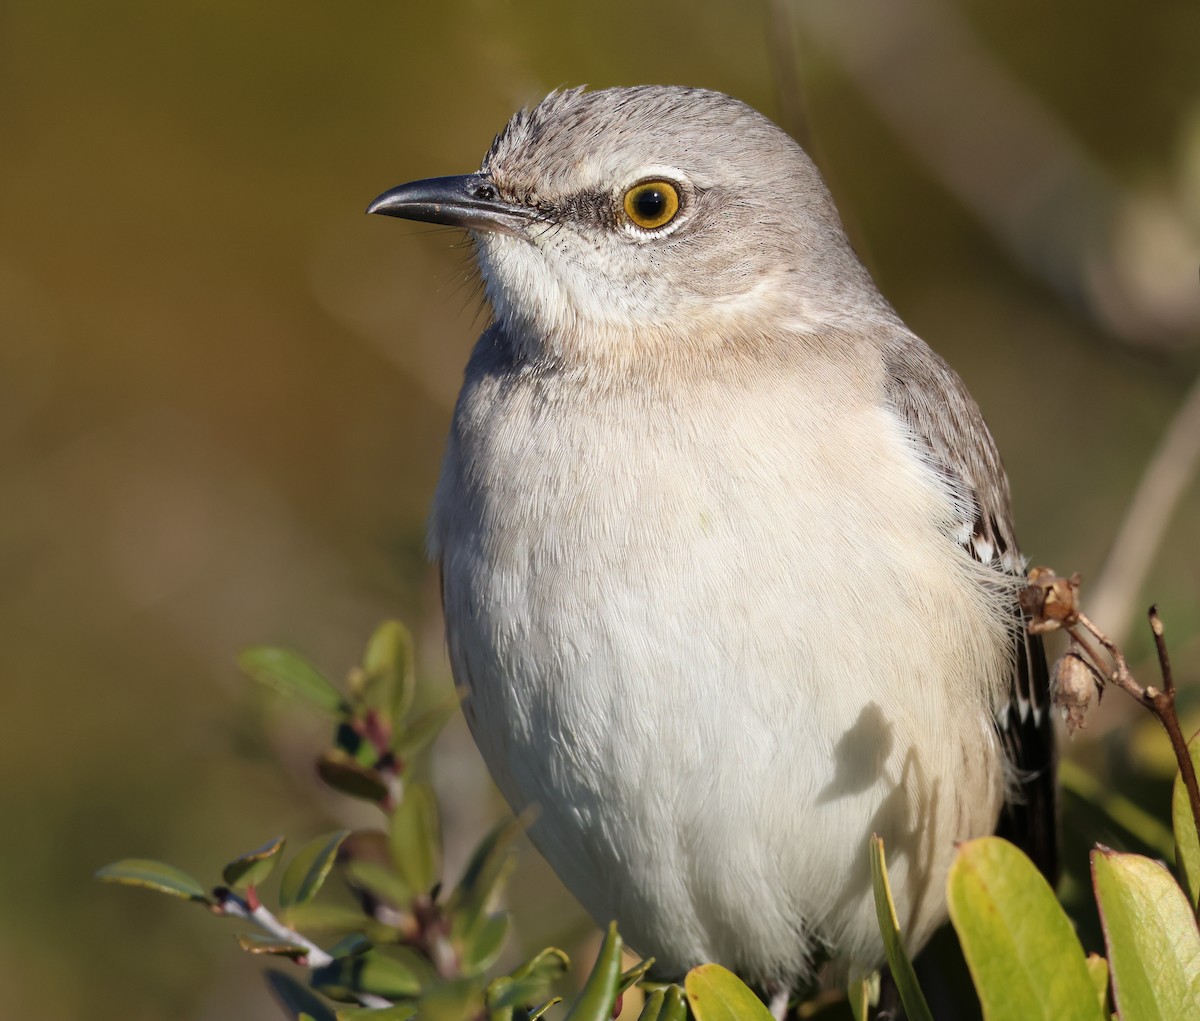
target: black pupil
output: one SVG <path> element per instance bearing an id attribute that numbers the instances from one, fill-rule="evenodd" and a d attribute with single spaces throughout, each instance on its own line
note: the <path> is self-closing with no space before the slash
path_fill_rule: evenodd
<path id="1" fill-rule="evenodd" d="M 634 207 L 641 218 L 652 221 L 658 219 L 666 208 L 667 200 L 662 190 L 656 187 L 648 187 L 638 193 L 634 200 Z"/>

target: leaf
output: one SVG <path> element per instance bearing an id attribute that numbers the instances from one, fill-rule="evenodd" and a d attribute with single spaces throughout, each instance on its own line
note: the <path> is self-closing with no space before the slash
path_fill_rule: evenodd
<path id="1" fill-rule="evenodd" d="M 477 926 L 463 949 L 461 962 L 463 970 L 466 974 L 479 974 L 491 966 L 500 955 L 509 931 L 511 919 L 507 913 L 498 913 L 487 917 L 481 925 Z"/>
<path id="2" fill-rule="evenodd" d="M 1104 1021 L 1079 940 L 1046 880 L 1023 853 L 1003 839 L 990 836 L 962 843 L 947 877 L 948 910 L 981 1001 L 985 1021 Z"/>
<path id="3" fill-rule="evenodd" d="M 350 933 L 341 939 L 327 951 L 334 959 L 358 955 L 372 949 L 373 945 L 362 933 Z"/>
<path id="4" fill-rule="evenodd" d="M 487 986 L 485 997 L 489 1012 L 520 1006 L 524 1006 L 537 1002 L 546 996 L 553 983 L 565 975 L 569 966 L 569 959 L 564 952 L 556 948 L 547 948 L 512 972 L 509 976 L 498 977 Z"/>
<path id="5" fill-rule="evenodd" d="M 336 1021 L 407 1021 L 417 1015 L 417 1005 L 412 1003 L 406 1003 L 382 1008 L 355 1007 L 339 1009 L 336 1013 Z"/>
<path id="6" fill-rule="evenodd" d="M 871 980 L 870 976 L 854 979 L 849 983 L 847 997 L 851 1012 L 855 1021 L 868 1021 L 871 996 Z"/>
<path id="7" fill-rule="evenodd" d="M 1093 953 L 1086 956 L 1086 966 L 1096 992 L 1102 1014 L 1107 1015 L 1109 1011 L 1108 998 L 1109 972 L 1107 960 L 1098 954 Z"/>
<path id="8" fill-rule="evenodd" d="M 671 985 L 666 987 L 655 989 L 648 994 L 639 1017 L 639 1021 L 686 1021 L 687 1011 L 683 988 L 677 985 Z"/>
<path id="9" fill-rule="evenodd" d="M 259 954 L 283 956 L 298 960 L 308 955 L 309 949 L 301 944 L 281 939 L 277 937 L 258 933 L 245 933 L 235 936 L 242 949 L 252 954 Z"/>
<path id="10" fill-rule="evenodd" d="M 393 734 L 400 730 L 403 719 L 411 706 L 415 691 L 414 649 L 411 634 L 401 622 L 392 620 L 382 623 L 370 638 L 363 659 L 363 668 L 369 686 L 379 691 L 382 699 L 386 701 Z"/>
<path id="11" fill-rule="evenodd" d="M 338 747 L 324 752 L 317 761 L 317 771 L 322 780 L 330 787 L 342 793 L 376 803 L 384 801 L 389 793 L 387 782 L 379 772 L 363 764 Z"/>
<path id="12" fill-rule="evenodd" d="M 173 866 L 153 860 L 141 859 L 125 859 L 100 868 L 94 876 L 102 881 L 147 888 L 183 899 L 205 903 L 209 902 L 206 891 L 197 880 L 187 873 Z"/>
<path id="13" fill-rule="evenodd" d="M 932 1016 L 903 943 L 886 867 L 886 856 L 883 839 L 873 834 L 870 843 L 870 860 L 876 913 L 887 960 L 901 1000 L 910 1021 L 932 1021 Z"/>
<path id="14" fill-rule="evenodd" d="M 465 939 L 478 923 L 504 878 L 511 863 L 509 844 L 524 826 L 521 818 L 510 818 L 495 827 L 477 846 L 457 886 L 447 901 L 447 907 L 454 920 L 455 936 Z"/>
<path id="15" fill-rule="evenodd" d="M 407 998 L 419 995 L 422 987 L 418 976 L 401 961 L 378 950 L 372 949 L 359 954 L 341 957 L 326 965 L 313 971 L 312 985 L 324 994 L 336 999 L 354 999 L 357 993 L 369 993 L 388 998 Z"/>
<path id="16" fill-rule="evenodd" d="M 307 1014 L 315 1021 L 336 1021 L 335 1015 L 319 997 L 286 973 L 278 971 L 268 971 L 265 978 L 276 998 L 288 1013 L 289 1017 L 296 1018 L 303 1014 Z"/>
<path id="17" fill-rule="evenodd" d="M 1174 785 L 1172 801 L 1172 819 L 1175 839 L 1176 857 L 1183 882 L 1193 907 L 1200 903 L 1200 836 L 1197 832 L 1182 774 L 1177 771 Z M 1195 769 L 1200 773 L 1200 735 L 1195 735 L 1187 746 Z"/>
<path id="18" fill-rule="evenodd" d="M 618 989 L 618 995 L 622 994 L 632 987 L 643 978 L 656 961 L 652 956 L 642 960 L 621 974 Z"/>
<path id="19" fill-rule="evenodd" d="M 1148 1021 L 1162 1019 L 1200 1018 L 1200 934 L 1186 896 L 1164 866 L 1140 855 L 1120 853 L 1101 847 L 1091 853 L 1093 881 L 1106 942 L 1115 1004 L 1122 1021 Z"/>
<path id="20" fill-rule="evenodd" d="M 382 901 L 398 909 L 407 907 L 413 899 L 413 893 L 403 881 L 390 869 L 371 861 L 350 861 L 344 868 L 345 877 L 352 885 L 362 888 L 377 900 Z"/>
<path id="21" fill-rule="evenodd" d="M 612 1018 L 621 971 L 622 942 L 614 922 L 609 925 L 592 970 L 580 994 L 568 1011 L 565 1021 L 608 1021 Z"/>
<path id="22" fill-rule="evenodd" d="M 285 845 L 285 838 L 279 835 L 255 850 L 245 853 L 227 864 L 222 873 L 224 881 L 228 886 L 236 890 L 252 885 L 258 885 L 267 879 L 277 865 Z"/>
<path id="23" fill-rule="evenodd" d="M 461 979 L 456 981 L 444 982 L 430 990 L 421 1000 L 418 1006 L 418 1017 L 423 1021 L 471 1021 L 478 1016 L 482 1009 L 482 982 L 478 979 Z"/>
<path id="24" fill-rule="evenodd" d="M 310 901 L 305 903 L 291 905 L 280 912 L 280 920 L 290 928 L 310 934 L 314 933 L 331 934 L 361 931 L 370 921 L 361 911 L 338 905 Z"/>
<path id="25" fill-rule="evenodd" d="M 692 969 L 685 978 L 685 988 L 688 1002 L 696 1021 L 773 1021 L 772 1016 L 760 999 L 732 972 L 717 964 L 705 964 Z"/>
<path id="26" fill-rule="evenodd" d="M 431 889 L 438 878 L 441 854 L 437 801 L 432 789 L 426 783 L 412 782 L 407 784 L 401 801 L 392 814 L 390 829 L 390 848 L 394 867 L 403 882 L 414 892 L 423 893 Z"/>
<path id="27" fill-rule="evenodd" d="M 402 730 L 398 727 L 393 731 L 392 750 L 402 758 L 410 758 L 433 741 L 447 723 L 458 711 L 462 698 L 461 694 L 455 693 L 447 699 L 441 701 L 419 715 Z"/>
<path id="28" fill-rule="evenodd" d="M 324 883 L 335 862 L 341 844 L 350 834 L 350 830 L 342 830 L 317 838 L 306 845 L 296 854 L 286 869 L 281 879 L 279 893 L 280 904 L 285 908 L 304 903 L 312 899 Z"/>
<path id="29" fill-rule="evenodd" d="M 251 677 L 288 695 L 298 696 L 331 715 L 341 716 L 349 713 L 349 707 L 342 695 L 319 671 L 300 655 L 290 650 L 273 647 L 260 646 L 243 651 L 238 658 L 239 667 Z"/>

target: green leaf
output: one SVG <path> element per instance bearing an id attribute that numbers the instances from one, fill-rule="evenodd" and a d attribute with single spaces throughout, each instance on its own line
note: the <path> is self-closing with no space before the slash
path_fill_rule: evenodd
<path id="1" fill-rule="evenodd" d="M 1183 882 L 1193 907 L 1200 903 L 1200 841 L 1182 773 L 1176 772 L 1172 801 L 1172 817 L 1176 850 L 1176 857 Z M 1194 768 L 1200 773 L 1200 735 L 1195 735 L 1188 746 Z"/>
<path id="2" fill-rule="evenodd" d="M 1091 853 L 1093 881 L 1105 936 L 1115 1004 L 1123 1021 L 1141 1021 L 1200 1018 L 1200 934 L 1186 896 L 1163 865 L 1142 856 L 1098 848 Z"/>
<path id="3" fill-rule="evenodd" d="M 411 634 L 400 621 L 386 621 L 378 627 L 369 640 L 363 659 L 363 667 L 369 687 L 379 692 L 382 700 L 386 701 L 393 733 L 398 732 L 411 705 L 415 692 L 414 650 Z"/>
<path id="4" fill-rule="evenodd" d="M 223 879 L 228 886 L 234 889 L 242 889 L 251 885 L 259 885 L 269 877 L 279 860 L 285 845 L 285 837 L 279 836 L 252 851 L 245 853 L 227 864 L 223 870 Z"/>
<path id="5" fill-rule="evenodd" d="M 418 1015 L 421 1021 L 471 1021 L 479 1015 L 483 1008 L 482 980 L 472 978 L 440 983 L 422 997 L 418 1006 Z"/>
<path id="6" fill-rule="evenodd" d="M 289 928 L 309 934 L 318 933 L 325 935 L 360 931 L 369 924 L 369 920 L 362 911 L 338 905 L 310 901 L 305 903 L 293 904 L 280 912 L 280 920 Z"/>
<path id="7" fill-rule="evenodd" d="M 1078 937 L 1045 879 L 1025 855 L 1004 839 L 989 837 L 961 843 L 947 878 L 948 910 L 981 1001 L 985 1021 L 1104 1021 Z"/>
<path id="8" fill-rule="evenodd" d="M 473 932 L 470 939 L 463 948 L 461 963 L 465 974 L 479 974 L 491 966 L 499 956 L 502 950 L 510 928 L 510 916 L 506 913 L 498 913 L 487 917 Z"/>
<path id="9" fill-rule="evenodd" d="M 400 757 L 409 759 L 432 742 L 451 718 L 458 712 L 462 698 L 460 694 L 456 693 L 447 699 L 441 701 L 419 715 L 402 730 L 398 727 L 393 731 L 392 750 Z"/>
<path id="10" fill-rule="evenodd" d="M 317 761 L 317 771 L 322 780 L 330 787 L 342 793 L 376 803 L 384 801 L 390 793 L 387 782 L 378 771 L 363 764 L 340 748 L 333 748 L 324 752 Z"/>
<path id="11" fill-rule="evenodd" d="M 901 1000 L 910 1021 L 932 1021 L 932 1016 L 903 943 L 887 871 L 884 843 L 880 837 L 873 835 L 870 842 L 870 860 L 876 913 L 887 960 Z"/>
<path id="12" fill-rule="evenodd" d="M 594 966 L 579 996 L 573 1003 L 566 1017 L 566 1021 L 611 1021 L 621 973 L 621 960 L 622 942 L 614 922 L 609 925 Z"/>
<path id="13" fill-rule="evenodd" d="M 519 1006 L 525 1006 L 542 1000 L 548 993 L 552 985 L 566 974 L 570 960 L 564 952 L 556 948 L 547 948 L 512 972 L 510 976 L 501 976 L 488 985 L 485 995 L 488 1011 L 496 1011 Z"/>
<path id="14" fill-rule="evenodd" d="M 570 965 L 569 957 L 563 950 L 554 947 L 544 949 L 512 972 L 510 977 L 517 982 L 525 984 L 536 992 L 548 990 L 551 984 L 565 975 Z"/>
<path id="15" fill-rule="evenodd" d="M 288 695 L 298 696 L 331 715 L 340 716 L 349 713 L 349 707 L 342 695 L 321 673 L 299 654 L 286 649 L 262 646 L 245 650 L 238 658 L 239 667 L 249 676 Z"/>
<path id="16" fill-rule="evenodd" d="M 868 1021 L 871 1000 L 872 984 L 871 975 L 851 980 L 848 987 L 847 998 L 854 1021 Z"/>
<path id="17" fill-rule="evenodd" d="M 417 1015 L 417 1005 L 412 1003 L 406 1003 L 382 1008 L 354 1007 L 338 1009 L 336 1013 L 336 1021 L 407 1021 Z"/>
<path id="18" fill-rule="evenodd" d="M 538 1021 L 550 1008 L 555 1006 L 562 1001 L 562 997 L 554 997 L 530 1011 L 527 1021 Z"/>
<path id="19" fill-rule="evenodd" d="M 421 983 L 419 978 L 403 961 L 373 949 L 359 954 L 341 957 L 331 963 L 313 971 L 312 983 L 314 987 L 331 998 L 353 1000 L 358 993 L 369 993 L 389 998 L 415 997 L 421 993 Z"/>
<path id="20" fill-rule="evenodd" d="M 350 834 L 349 829 L 340 831 L 317 838 L 306 845 L 296 854 L 284 872 L 280 882 L 279 897 L 280 904 L 286 908 L 311 900 L 325 882 L 335 862 L 341 844 Z"/>
<path id="21" fill-rule="evenodd" d="M 317 995 L 284 972 L 276 971 L 268 971 L 265 978 L 273 993 L 291 1018 L 297 1018 L 306 1013 L 315 1021 L 337 1021 L 334 1013 Z"/>
<path id="22" fill-rule="evenodd" d="M 1102 1014 L 1107 1015 L 1109 1011 L 1108 997 L 1109 973 L 1107 960 L 1098 954 L 1092 953 L 1087 956 L 1086 961 L 1087 970 L 1095 989 Z"/>
<path id="23" fill-rule="evenodd" d="M 281 939 L 277 937 L 258 933 L 245 933 L 235 936 L 242 949 L 252 954 L 259 954 L 283 956 L 296 960 L 306 957 L 309 952 L 308 948 L 301 944 Z"/>
<path id="24" fill-rule="evenodd" d="M 652 956 L 642 960 L 621 974 L 618 989 L 618 995 L 621 995 L 641 980 L 656 961 Z"/>
<path id="25" fill-rule="evenodd" d="M 403 798 L 392 814 L 390 829 L 390 848 L 395 869 L 403 882 L 414 892 L 424 893 L 430 890 L 438 879 L 441 855 L 439 824 L 436 797 L 427 783 L 411 782 L 406 785 Z"/>
<path id="26" fill-rule="evenodd" d="M 686 993 L 695 1021 L 773 1021 L 772 1016 L 760 999 L 732 972 L 717 964 L 705 964 L 692 969 L 685 978 Z"/>
<path id="27" fill-rule="evenodd" d="M 461 939 L 467 938 L 481 919 L 512 863 L 509 845 L 523 827 L 521 818 L 509 818 L 493 829 L 477 846 L 457 886 L 447 901 L 447 907 L 454 920 L 454 935 Z"/>
<path id="28" fill-rule="evenodd" d="M 327 951 L 334 959 L 362 954 L 373 948 L 373 944 L 361 933 L 350 933 L 345 936 Z"/>
<path id="29" fill-rule="evenodd" d="M 209 902 L 206 891 L 196 879 L 176 867 L 152 860 L 142 859 L 125 859 L 106 866 L 96 872 L 95 877 L 103 881 L 147 888 L 183 899 L 205 903 Z"/>
<path id="30" fill-rule="evenodd" d="M 687 1013 L 684 991 L 678 984 L 652 990 L 647 996 L 638 1021 L 686 1021 Z"/>
<path id="31" fill-rule="evenodd" d="M 345 878 L 352 884 L 365 890 L 374 898 L 399 909 L 407 907 L 413 899 L 413 891 L 390 869 L 371 861 L 351 861 L 344 869 Z"/>

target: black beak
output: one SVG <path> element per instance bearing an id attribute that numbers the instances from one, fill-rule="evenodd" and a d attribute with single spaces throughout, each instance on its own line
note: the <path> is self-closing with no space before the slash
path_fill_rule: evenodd
<path id="1" fill-rule="evenodd" d="M 535 218 L 533 209 L 505 202 L 487 175 L 473 174 L 429 179 L 407 183 L 388 190 L 374 200 L 366 210 L 368 214 L 378 214 L 481 231 L 521 236 L 523 228 Z"/>

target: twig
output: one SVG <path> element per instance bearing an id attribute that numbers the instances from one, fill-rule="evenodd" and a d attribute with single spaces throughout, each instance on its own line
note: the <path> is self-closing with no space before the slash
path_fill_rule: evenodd
<path id="1" fill-rule="evenodd" d="M 1182 731 L 1175 705 L 1176 691 L 1162 623 L 1155 606 L 1148 610 L 1148 620 L 1154 638 L 1162 681 L 1162 687 L 1142 686 L 1134 677 L 1119 645 L 1078 608 L 1079 576 L 1063 579 L 1047 568 L 1034 568 L 1029 575 L 1029 584 L 1021 595 L 1021 605 L 1029 616 L 1029 631 L 1036 633 L 1063 628 L 1077 645 L 1069 655 L 1085 655 L 1110 683 L 1124 690 L 1153 714 L 1169 738 L 1187 791 L 1194 825 L 1200 839 L 1200 787 L 1186 738 Z M 1105 670 L 1099 654 L 1087 639 L 1088 634 L 1102 646 L 1111 662 L 1111 668 Z M 1200 919 L 1200 905 L 1196 910 Z"/>
<path id="2" fill-rule="evenodd" d="M 1188 794 L 1194 824 L 1200 837 L 1200 788 L 1186 738 L 1183 734 L 1175 707 L 1175 689 L 1172 672 L 1163 634 L 1163 626 L 1156 607 L 1151 607 L 1147 615 L 1155 641 L 1163 684 L 1161 688 L 1140 685 L 1133 677 L 1123 651 L 1085 615 L 1079 612 L 1077 627 L 1084 627 L 1103 645 L 1113 662 L 1113 669 L 1108 675 L 1108 679 L 1147 707 L 1160 723 L 1171 742 Z M 1073 627 L 1069 629 L 1074 637 L 1078 637 Z"/>
<path id="3" fill-rule="evenodd" d="M 335 962 L 333 956 L 303 935 L 280 922 L 252 893 L 247 899 L 226 888 L 218 888 L 214 893 L 215 909 L 218 913 L 250 921 L 269 934 L 279 939 L 305 948 L 306 954 L 302 963 L 311 970 L 324 967 Z M 361 992 L 355 994 L 361 1005 L 366 1007 L 379 1008 L 394 1006 L 392 1001 L 374 994 Z"/>

